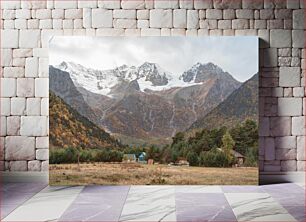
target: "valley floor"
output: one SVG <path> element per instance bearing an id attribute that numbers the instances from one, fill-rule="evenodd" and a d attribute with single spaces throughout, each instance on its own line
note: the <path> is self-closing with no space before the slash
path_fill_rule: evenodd
<path id="1" fill-rule="evenodd" d="M 254 167 L 242 168 L 211 168 L 197 167 L 179 166 L 157 165 L 149 165 L 133 163 L 82 163 L 79 168 L 77 164 L 51 164 L 49 173 L 50 175 L 50 185 L 79 185 L 92 184 L 115 185 L 149 185 L 158 184 L 181 185 L 187 184 L 192 185 L 258 185 L 258 169 Z"/>

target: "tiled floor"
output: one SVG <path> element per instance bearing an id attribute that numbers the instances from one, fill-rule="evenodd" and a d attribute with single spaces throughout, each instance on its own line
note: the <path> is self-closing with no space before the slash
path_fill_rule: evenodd
<path id="1" fill-rule="evenodd" d="M 97 186 L 51 187 L 43 184 L 33 183 L 9 183 L 1 185 L 1 221 L 105 221 L 109 222 L 116 221 L 138 221 L 146 222 L 165 221 L 169 222 L 176 221 L 186 222 L 193 221 L 199 222 L 210 221 L 230 222 L 239 221 L 305 221 L 305 187 L 301 184 L 292 184 L 294 183 L 259 186 Z"/>

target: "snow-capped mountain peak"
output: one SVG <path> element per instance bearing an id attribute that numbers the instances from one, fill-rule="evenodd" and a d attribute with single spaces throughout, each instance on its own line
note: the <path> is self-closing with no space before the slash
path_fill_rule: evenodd
<path id="1" fill-rule="evenodd" d="M 193 85 L 199 83 L 185 81 L 182 79 L 165 70 L 157 64 L 149 62 L 145 62 L 139 66 L 132 66 L 122 65 L 117 67 L 113 69 L 101 70 L 97 70 L 85 67 L 79 64 L 76 64 L 72 62 L 63 62 L 58 65 L 54 67 L 63 71 L 68 72 L 72 80 L 76 87 L 81 87 L 91 92 L 108 96 L 112 96 L 112 89 L 117 85 L 123 82 L 128 82 L 137 81 L 140 90 L 143 92 L 148 89 L 153 91 L 157 91 L 166 90 L 175 87 L 184 87 Z"/>

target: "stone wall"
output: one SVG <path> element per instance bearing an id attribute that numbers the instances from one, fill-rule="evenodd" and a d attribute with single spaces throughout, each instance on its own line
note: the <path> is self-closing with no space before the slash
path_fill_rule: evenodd
<path id="1" fill-rule="evenodd" d="M 48 171 L 48 40 L 50 36 L 55 35 L 121 36 L 178 36 L 255 35 L 260 36 L 260 172 L 301 171 L 305 170 L 305 108 L 305 80 L 303 76 L 305 68 L 304 31 L 304 0 L 298 0 L 154 0 L 127 0 L 75 1 L 71 0 L 59 1 L 1 1 L 1 143 L 0 166 L 1 170 L 14 171 Z"/>

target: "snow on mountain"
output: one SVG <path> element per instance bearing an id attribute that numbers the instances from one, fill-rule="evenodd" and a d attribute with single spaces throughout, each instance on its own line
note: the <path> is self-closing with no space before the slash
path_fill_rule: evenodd
<path id="1" fill-rule="evenodd" d="M 121 82 L 126 81 L 130 82 L 134 80 L 138 82 L 140 90 L 143 92 L 146 90 L 159 91 L 165 90 L 176 87 L 184 87 L 202 84 L 199 78 L 201 70 L 205 69 L 205 73 L 218 74 L 223 73 L 223 70 L 219 67 L 211 63 L 204 64 L 200 63 L 195 64 L 192 68 L 185 72 L 179 77 L 161 68 L 158 64 L 146 62 L 137 67 L 124 65 L 118 67 L 114 69 L 104 70 L 97 70 L 85 67 L 81 65 L 70 62 L 63 62 L 55 67 L 70 74 L 72 80 L 77 87 L 82 87 L 91 92 L 104 95 L 111 97 L 111 89 Z"/>

